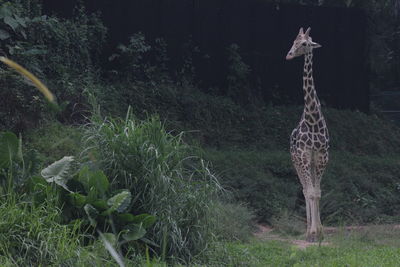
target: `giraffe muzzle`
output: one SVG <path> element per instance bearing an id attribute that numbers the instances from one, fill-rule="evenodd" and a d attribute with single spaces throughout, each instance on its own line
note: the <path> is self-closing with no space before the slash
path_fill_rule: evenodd
<path id="1" fill-rule="evenodd" d="M 294 58 L 295 57 L 291 54 L 293 53 L 288 53 L 286 57 L 286 60 L 290 60 Z"/>

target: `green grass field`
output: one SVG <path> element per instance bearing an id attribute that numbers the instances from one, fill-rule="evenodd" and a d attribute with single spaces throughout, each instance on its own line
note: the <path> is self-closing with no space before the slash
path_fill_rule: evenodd
<path id="1" fill-rule="evenodd" d="M 301 266 L 308 267 L 312 266 L 331 267 L 340 267 L 344 266 L 355 267 L 399 266 L 400 260 L 400 228 L 395 228 L 387 226 L 372 226 L 364 229 L 350 232 L 340 228 L 335 234 L 328 235 L 325 241 L 327 244 L 319 246 L 318 244 L 312 245 L 305 248 L 300 248 L 292 242 L 290 238 L 286 240 L 271 240 L 269 236 L 264 236 L 253 240 L 247 244 L 238 242 L 226 244 L 225 249 L 219 248 L 213 256 L 214 266 Z"/>

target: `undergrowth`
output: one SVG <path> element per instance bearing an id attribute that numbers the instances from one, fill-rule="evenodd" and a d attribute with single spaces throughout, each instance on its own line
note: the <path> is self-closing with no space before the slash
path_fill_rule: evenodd
<path id="1" fill-rule="evenodd" d="M 324 224 L 349 223 L 378 223 L 391 222 L 399 217 L 398 208 L 400 204 L 398 174 L 400 170 L 399 157 L 389 156 L 356 155 L 351 153 L 339 151 L 331 151 L 329 164 L 321 182 L 322 191 L 321 206 L 321 217 Z M 237 199 L 250 205 L 257 213 L 259 220 L 273 223 L 272 218 L 281 216 L 285 212 L 295 212 L 303 218 L 305 214 L 304 205 L 304 199 L 301 186 L 291 162 L 289 153 L 281 151 L 224 149 L 219 150 L 211 149 L 205 151 L 204 157 L 213 163 L 213 167 L 220 178 L 221 184 L 225 187 L 233 190 Z"/>
<path id="2" fill-rule="evenodd" d="M 2 221 L 0 225 L 0 265 L 5 266 L 94 266 L 100 265 L 111 266 L 115 266 L 104 248 L 100 244 L 96 244 L 85 246 L 84 239 L 88 237 L 83 234 L 79 231 L 80 225 L 79 221 L 66 225 L 61 224 L 62 219 L 61 212 L 54 204 L 51 200 L 42 204 L 37 206 L 16 195 L 1 196 L 0 215 Z"/>
<path id="3" fill-rule="evenodd" d="M 250 233 L 251 229 L 240 229 L 243 234 L 233 233 L 244 224 L 249 224 L 250 218 L 239 219 L 233 218 L 229 221 L 227 217 L 238 211 L 245 211 L 246 216 L 251 216 L 244 207 L 224 204 L 221 202 L 226 194 L 216 178 L 210 170 L 207 162 L 197 156 L 194 149 L 183 141 L 182 134 L 174 135 L 167 132 L 159 119 L 154 117 L 141 121 L 136 119 L 129 110 L 125 120 L 109 118 L 103 120 L 95 118 L 88 127 L 85 137 L 86 154 L 93 164 L 104 170 L 111 181 L 110 187 L 116 189 L 125 188 L 130 191 L 134 199 L 132 208 L 135 212 L 152 214 L 157 217 L 154 227 L 148 231 L 148 238 L 157 245 L 151 248 L 159 255 L 166 255 L 171 260 L 189 262 L 205 250 L 219 233 L 222 237 L 231 234 L 232 238 L 241 239 Z M 230 222 L 237 223 L 236 228 L 229 229 Z M 222 216 L 223 222 L 215 221 L 215 216 Z M 225 209 L 225 214 L 221 213 L 221 209 Z"/>

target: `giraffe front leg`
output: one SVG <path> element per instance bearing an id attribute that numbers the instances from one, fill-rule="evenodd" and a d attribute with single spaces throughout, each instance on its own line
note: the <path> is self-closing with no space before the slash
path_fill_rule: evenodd
<path id="1" fill-rule="evenodd" d="M 320 199 L 320 191 L 318 190 L 319 192 L 313 192 L 307 196 L 308 207 L 308 211 L 310 214 L 310 224 L 311 225 L 307 226 L 306 240 L 310 242 L 315 242 L 319 241 L 323 239 L 323 235 L 322 226 L 320 218 L 320 210 L 319 205 Z"/>
<path id="2" fill-rule="evenodd" d="M 308 195 L 306 190 L 303 190 L 304 198 L 305 196 L 306 210 L 307 225 L 307 229 L 306 233 L 307 237 L 309 232 L 310 232 L 311 222 L 311 210 L 309 198 L 307 197 Z"/>

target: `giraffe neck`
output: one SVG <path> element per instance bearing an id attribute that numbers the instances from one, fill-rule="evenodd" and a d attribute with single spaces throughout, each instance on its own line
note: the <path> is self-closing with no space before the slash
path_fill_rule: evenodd
<path id="1" fill-rule="evenodd" d="M 312 60 L 313 56 L 312 52 L 308 52 L 310 53 L 305 54 L 305 58 L 303 74 L 303 80 L 304 102 L 304 114 L 307 115 L 312 115 L 316 113 L 320 113 L 320 102 L 317 95 L 314 84 L 312 69 Z M 311 125 L 314 121 L 310 121 Z M 310 116 L 306 116 L 307 119 Z"/>

